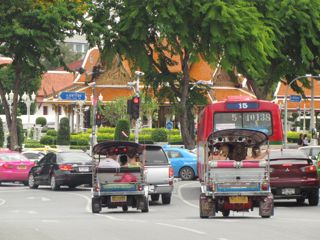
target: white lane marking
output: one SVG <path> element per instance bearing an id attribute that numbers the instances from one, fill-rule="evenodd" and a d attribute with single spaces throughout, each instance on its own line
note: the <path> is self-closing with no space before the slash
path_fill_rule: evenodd
<path id="1" fill-rule="evenodd" d="M 29 200 L 32 200 L 37 199 L 33 196 L 31 196 L 26 198 Z"/>
<path id="2" fill-rule="evenodd" d="M 45 220 L 41 220 L 41 222 L 46 223 L 57 223 L 60 221 L 56 220 L 52 220 L 44 219 Z"/>
<path id="3" fill-rule="evenodd" d="M 37 212 L 32 210 L 27 211 L 28 214 L 37 214 Z"/>
<path id="4" fill-rule="evenodd" d="M 184 198 L 182 195 L 181 190 L 183 188 L 186 186 L 190 185 L 194 185 L 196 183 L 188 183 L 186 184 L 181 185 L 178 187 L 178 191 L 177 192 L 178 196 L 180 199 L 181 200 L 186 204 L 194 208 L 197 208 L 198 210 L 199 206 L 192 203 L 191 203 L 185 199 Z"/>
<path id="5" fill-rule="evenodd" d="M 226 238 L 218 238 L 218 240 L 229 240 Z"/>
<path id="6" fill-rule="evenodd" d="M 6 202 L 4 199 L 0 199 L 0 206 L 4 205 Z"/>
<path id="7" fill-rule="evenodd" d="M 0 190 L 0 194 L 5 193 L 15 193 L 29 191 L 31 190 L 17 190 L 3 191 Z"/>
<path id="8" fill-rule="evenodd" d="M 164 226 L 172 228 L 181 229 L 179 230 L 187 231 L 198 234 L 204 235 L 207 233 L 194 229 L 185 227 L 171 224 L 161 223 L 155 223 L 158 225 Z"/>
<path id="9" fill-rule="evenodd" d="M 41 200 L 44 201 L 50 201 L 51 199 L 45 197 L 41 197 Z"/>
<path id="10" fill-rule="evenodd" d="M 91 198 L 88 197 L 84 195 L 75 193 L 69 193 L 69 194 L 81 197 L 85 199 L 86 201 L 87 199 L 86 209 L 85 207 L 86 212 L 92 213 L 90 212 L 92 212 L 91 207 Z"/>

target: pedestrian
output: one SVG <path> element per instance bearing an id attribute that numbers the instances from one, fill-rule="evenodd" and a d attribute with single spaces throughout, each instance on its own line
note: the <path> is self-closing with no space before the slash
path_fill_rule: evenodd
<path id="1" fill-rule="evenodd" d="M 299 136 L 299 138 L 297 142 L 298 146 L 303 146 L 303 135 L 302 132 Z"/>
<path id="2" fill-rule="evenodd" d="M 309 144 L 307 134 L 304 134 L 303 139 L 303 146 L 308 146 Z"/>

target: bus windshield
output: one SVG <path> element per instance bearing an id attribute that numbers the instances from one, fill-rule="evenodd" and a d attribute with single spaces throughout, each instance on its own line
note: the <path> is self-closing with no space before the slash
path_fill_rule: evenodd
<path id="1" fill-rule="evenodd" d="M 270 136 L 273 134 L 272 127 L 272 120 L 271 113 L 269 112 L 215 112 L 214 115 L 214 125 L 213 127 L 214 131 L 227 129 L 242 128 L 262 131 L 263 132 Z"/>

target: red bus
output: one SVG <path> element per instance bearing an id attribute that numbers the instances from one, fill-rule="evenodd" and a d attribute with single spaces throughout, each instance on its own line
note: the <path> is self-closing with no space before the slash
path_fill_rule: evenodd
<path id="1" fill-rule="evenodd" d="M 269 101 L 253 99 L 249 97 L 239 96 L 230 96 L 224 101 L 219 102 L 206 106 L 199 116 L 197 131 L 197 146 L 198 172 L 200 181 L 203 181 L 205 161 L 208 155 L 208 148 L 207 143 L 209 135 L 214 131 L 226 129 L 246 129 L 259 130 L 265 133 L 269 136 L 269 142 L 272 144 L 282 144 L 283 138 L 282 121 L 281 123 L 280 109 L 278 105 Z"/>

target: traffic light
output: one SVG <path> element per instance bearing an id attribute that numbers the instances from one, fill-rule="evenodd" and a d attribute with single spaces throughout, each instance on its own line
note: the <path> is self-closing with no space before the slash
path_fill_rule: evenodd
<path id="1" fill-rule="evenodd" d="M 127 115 L 128 113 L 131 117 L 132 113 L 132 99 L 128 99 L 127 102 Z"/>
<path id="2" fill-rule="evenodd" d="M 96 124 L 99 128 L 101 126 L 102 122 L 102 115 L 99 113 L 97 113 L 96 116 Z"/>
<path id="3" fill-rule="evenodd" d="M 132 98 L 131 114 L 132 118 L 136 120 L 139 118 L 139 114 L 140 102 L 140 98 L 137 96 L 136 96 Z"/>

